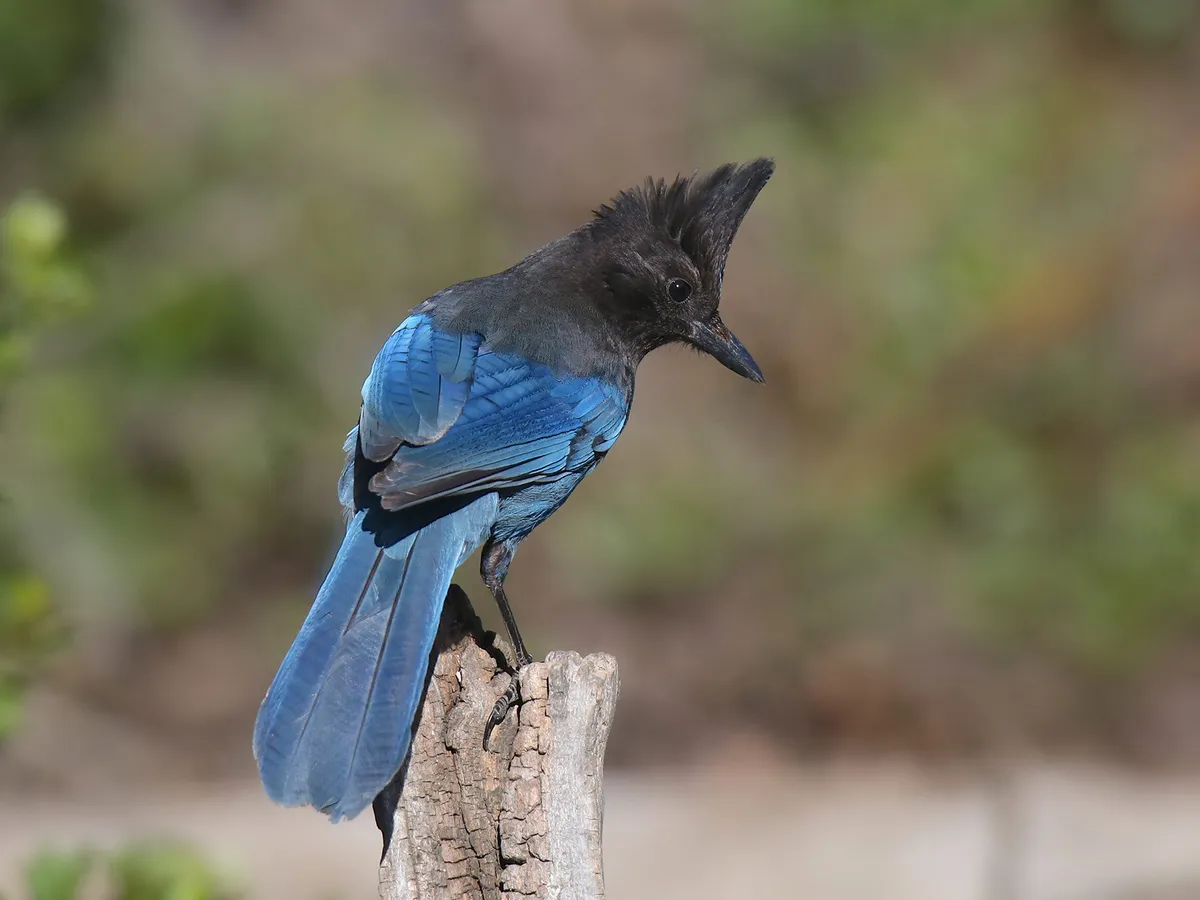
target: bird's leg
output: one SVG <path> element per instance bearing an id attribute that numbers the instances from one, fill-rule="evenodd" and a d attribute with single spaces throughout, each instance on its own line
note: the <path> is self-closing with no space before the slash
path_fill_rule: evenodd
<path id="1" fill-rule="evenodd" d="M 514 674 L 508 688 L 496 703 L 485 726 L 484 737 L 485 749 L 492 730 L 503 721 L 512 705 L 520 700 L 519 679 L 519 670 L 532 662 L 532 658 L 525 646 L 504 590 L 504 582 L 516 547 L 508 542 L 489 540 L 483 549 L 481 565 L 481 577 L 496 601 L 515 651 L 518 672 Z"/>
<path id="2" fill-rule="evenodd" d="M 488 540 L 483 550 L 481 564 L 481 574 L 483 581 L 495 598 L 516 654 L 518 669 L 533 661 L 525 646 L 504 590 L 504 584 L 515 549 L 513 545 L 507 542 Z"/>

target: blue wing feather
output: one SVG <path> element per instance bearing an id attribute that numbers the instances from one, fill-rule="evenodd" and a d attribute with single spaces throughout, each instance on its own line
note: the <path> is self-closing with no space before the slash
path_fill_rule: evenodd
<path id="1" fill-rule="evenodd" d="M 438 415 L 441 407 L 442 384 L 443 380 L 434 357 L 434 343 L 435 331 L 426 319 L 417 325 L 409 347 L 407 377 L 403 382 L 409 389 L 412 403 L 419 418 L 417 433 L 412 443 L 426 443 L 440 436 Z M 451 418 L 446 427 L 454 422 Z"/>
<path id="2" fill-rule="evenodd" d="M 457 421 L 471 393 L 471 381 L 480 341 L 478 335 L 452 335 L 435 328 L 427 316 L 415 315 L 405 320 L 381 349 L 363 386 L 359 434 L 365 455 L 371 460 L 384 461 L 402 444 L 422 445 L 436 441 Z"/>
<path id="3" fill-rule="evenodd" d="M 398 447 L 389 465 L 370 480 L 371 490 L 381 496 L 384 508 L 395 509 L 443 496 L 457 496 L 490 490 L 504 491 L 542 480 L 551 480 L 568 472 L 589 470 L 616 440 L 626 420 L 628 397 L 620 388 L 596 378 L 558 378 L 548 367 L 505 355 L 483 352 L 477 358 L 471 394 L 454 426 L 436 443 Z"/>

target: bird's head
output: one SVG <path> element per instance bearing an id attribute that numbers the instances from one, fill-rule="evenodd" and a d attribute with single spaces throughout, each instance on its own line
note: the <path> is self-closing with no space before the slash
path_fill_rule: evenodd
<path id="1" fill-rule="evenodd" d="M 740 165 L 726 164 L 710 172 L 672 181 L 648 180 L 642 187 L 624 191 L 596 212 L 596 219 L 586 229 L 602 249 L 600 257 L 608 307 L 614 312 L 623 334 L 643 353 L 668 343 L 684 342 L 709 355 L 733 371 L 760 384 L 764 380 L 761 370 L 743 345 L 724 324 L 719 313 L 724 268 L 734 236 L 750 205 L 773 173 L 774 163 L 766 158 Z"/>

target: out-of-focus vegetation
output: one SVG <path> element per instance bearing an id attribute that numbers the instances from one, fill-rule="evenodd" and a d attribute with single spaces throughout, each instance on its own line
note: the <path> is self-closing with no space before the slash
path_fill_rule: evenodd
<path id="1" fill-rule="evenodd" d="M 1033 670 L 1056 690 L 1047 717 L 1121 719 L 1115 707 L 1157 677 L 1200 678 L 1181 665 L 1200 636 L 1200 164 L 1200 10 L 1188 0 L 750 0 L 744 3 L 556 4 L 553 48 L 520 43 L 525 23 L 398 3 L 395 22 L 364 6 L 342 16 L 304 7 L 286 24 L 267 0 L 132 5 L 101 0 L 13 0 L 0 12 L 0 198 L 18 200 L 7 220 L 5 317 L 95 296 L 88 313 L 2 338 L 22 375 L 5 377 L 0 443 L 0 562 L 15 615 L 57 601 L 76 625 L 81 645 L 119 646 L 119 659 L 219 624 L 275 661 L 320 574 L 339 522 L 333 491 L 341 445 L 370 356 L 409 305 L 457 279 L 499 268 L 584 215 L 611 191 L 646 174 L 761 154 L 776 156 L 779 174 L 755 207 L 731 261 L 727 317 L 768 372 L 767 388 L 754 392 L 682 356 L 651 364 L 623 444 L 514 569 L 529 630 L 604 620 L 608 649 L 635 657 L 646 635 L 674 692 L 670 716 L 648 695 L 644 727 L 714 703 L 788 737 L 850 726 L 836 707 L 865 679 L 872 704 L 940 704 L 953 684 L 972 695 L 953 715 L 972 716 L 992 703 L 975 674 Z M 150 703 L 145 694 L 121 684 L 108 703 Z M 669 656 L 660 647 L 679 633 L 697 652 Z M 228 714 L 243 727 L 259 691 Z"/>
<path id="2" fill-rule="evenodd" d="M 27 900 L 78 900 L 83 897 L 101 897 L 107 900 L 233 900 L 241 894 L 231 886 L 230 880 L 188 848 L 170 843 L 134 844 L 114 852 L 80 851 L 46 851 L 31 859 L 26 868 Z"/>
<path id="3" fill-rule="evenodd" d="M 762 0 L 729 16 L 721 44 L 760 103 L 743 127 L 779 139 L 791 202 L 775 199 L 780 242 L 793 241 L 792 271 L 801 292 L 815 289 L 832 300 L 845 348 L 828 376 L 799 387 L 821 426 L 813 436 L 831 458 L 815 484 L 798 485 L 795 582 L 838 595 L 839 615 L 853 615 L 855 596 L 886 607 L 896 596 L 913 596 L 985 636 L 1100 669 L 1143 664 L 1176 642 L 1195 637 L 1200 612 L 1200 473 L 1196 453 L 1197 345 L 1168 329 L 1198 323 L 1197 268 L 1176 255 L 1197 244 L 1195 131 L 1164 141 L 1151 104 L 1184 105 L 1197 96 L 1187 68 L 1194 63 L 1200 7 L 1180 2 L 804 2 Z"/>
<path id="4" fill-rule="evenodd" d="M 64 257 L 65 221 L 61 209 L 45 200 L 30 196 L 14 201 L 0 220 L 0 410 L 2 414 L 7 389 L 14 383 L 40 329 L 59 316 L 79 310 L 87 300 L 86 284 L 76 267 Z M 5 538 L 0 548 L 0 739 L 13 730 L 19 721 L 21 693 L 36 670 L 60 642 L 61 623 L 57 621 L 44 580 L 23 568 L 11 552 L 13 521 L 7 516 L 0 518 L 0 532 Z M 4 510 L 4 498 L 0 495 L 0 510 Z"/>

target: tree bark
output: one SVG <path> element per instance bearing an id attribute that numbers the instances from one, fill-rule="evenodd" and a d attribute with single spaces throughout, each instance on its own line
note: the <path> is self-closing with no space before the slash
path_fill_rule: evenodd
<path id="1" fill-rule="evenodd" d="M 434 652 L 435 660 L 406 768 L 375 803 L 376 817 L 386 840 L 380 871 L 380 892 L 383 900 L 529 900 L 600 900 L 604 897 L 601 848 L 603 758 L 619 688 L 616 660 L 603 653 L 583 658 L 575 652 L 551 652 L 546 661 L 529 665 L 520 675 L 521 702 L 492 733 L 487 750 L 483 746 L 483 730 L 495 702 L 506 689 L 511 675 L 461 589 L 454 585 L 448 595 Z"/>

